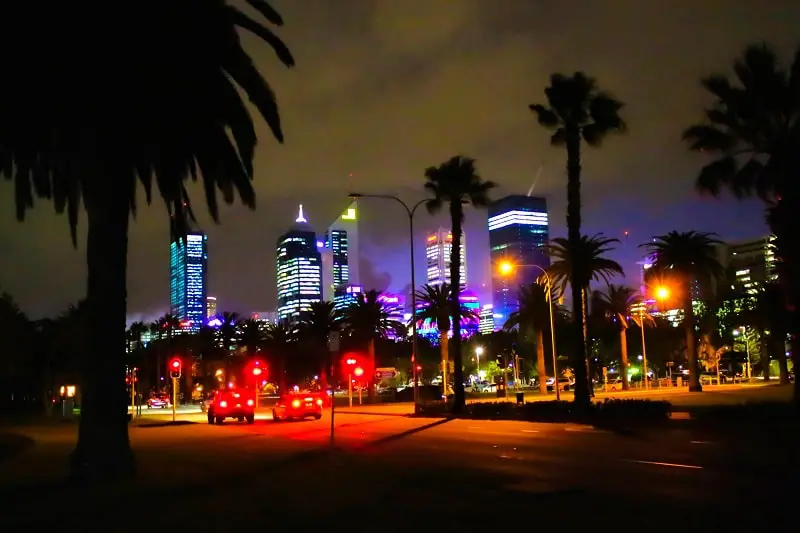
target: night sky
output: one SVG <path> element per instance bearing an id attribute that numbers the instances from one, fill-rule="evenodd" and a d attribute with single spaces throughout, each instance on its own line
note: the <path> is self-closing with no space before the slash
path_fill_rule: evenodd
<path id="1" fill-rule="evenodd" d="M 630 234 L 615 255 L 635 280 L 636 245 L 669 229 L 713 231 L 730 240 L 759 237 L 767 233 L 759 203 L 701 198 L 693 191 L 693 180 L 703 160 L 687 151 L 679 138 L 683 128 L 702 117 L 702 107 L 710 102 L 697 80 L 712 71 L 728 72 L 732 61 L 748 43 L 766 39 L 780 50 L 784 64 L 799 41 L 800 2 L 793 0 L 401 0 L 273 0 L 287 23 L 279 32 L 294 53 L 298 67 L 285 70 L 265 47 L 250 49 L 279 96 L 287 143 L 280 147 L 259 124 L 260 145 L 255 164 L 258 207 L 254 213 L 237 205 L 222 210 L 222 226 L 214 226 L 203 212 L 199 188 L 194 196 L 201 227 L 209 233 L 209 294 L 218 297 L 220 310 L 256 311 L 275 309 L 275 240 L 294 220 L 298 203 L 303 203 L 308 221 L 322 232 L 347 204 L 347 191 L 396 193 L 411 201 L 422 197 L 423 170 L 461 152 L 475 158 L 481 175 L 500 184 L 495 196 L 528 192 L 541 165 L 534 193 L 549 198 L 552 236 L 565 236 L 565 152 L 548 146 L 548 134 L 537 125 L 527 105 L 542 102 L 550 73 L 584 70 L 622 101 L 630 134 L 609 138 L 602 148 L 585 152 L 583 178 L 584 232 L 622 238 Z M 85 294 L 85 217 L 78 250 L 72 249 L 66 219 L 42 201 L 22 225 L 14 219 L 12 185 L 0 183 L 0 290 L 10 291 L 33 318 L 58 312 Z M 132 318 L 150 318 L 167 310 L 169 302 L 167 215 L 161 201 L 141 210 L 130 234 L 129 309 Z M 394 204 L 362 201 L 363 284 L 401 292 L 410 282 L 403 212 Z M 486 212 L 467 214 L 468 277 L 470 286 L 479 292 L 489 276 Z M 418 224 L 420 245 L 425 231 L 447 223 L 421 212 Z M 419 260 L 418 281 L 424 278 L 424 265 Z"/>

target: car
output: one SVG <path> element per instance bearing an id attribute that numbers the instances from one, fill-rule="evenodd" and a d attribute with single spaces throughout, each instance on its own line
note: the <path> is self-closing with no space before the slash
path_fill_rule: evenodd
<path id="1" fill-rule="evenodd" d="M 559 377 L 558 380 L 558 387 L 559 391 L 571 391 L 574 387 L 574 382 L 572 379 L 565 377 Z M 553 390 L 554 379 L 551 376 L 546 383 L 548 392 L 552 392 Z"/>
<path id="2" fill-rule="evenodd" d="M 217 392 L 207 408 L 207 419 L 209 424 L 223 424 L 226 418 L 235 418 L 240 422 L 245 421 L 249 424 L 253 424 L 255 419 L 255 400 L 253 392 L 245 389 L 226 389 Z"/>
<path id="3" fill-rule="evenodd" d="M 322 419 L 322 414 L 324 401 L 319 393 L 307 392 L 302 392 L 282 395 L 274 407 L 272 413 L 273 421 L 278 422 L 282 420 L 299 419 L 303 419 L 310 416 L 317 420 Z"/>
<path id="4" fill-rule="evenodd" d="M 606 390 L 611 391 L 622 390 L 623 386 L 623 379 L 619 377 L 615 378 L 611 378 L 606 382 L 605 386 Z"/>
<path id="5" fill-rule="evenodd" d="M 167 408 L 171 407 L 171 402 L 168 394 L 156 394 L 147 399 L 147 409 L 156 408 Z"/>

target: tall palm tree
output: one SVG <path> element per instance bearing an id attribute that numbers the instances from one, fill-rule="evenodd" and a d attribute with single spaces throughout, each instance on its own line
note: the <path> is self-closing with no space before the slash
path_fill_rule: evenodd
<path id="1" fill-rule="evenodd" d="M 446 203 L 449 207 L 452 239 L 450 266 L 450 282 L 453 287 L 461 287 L 460 272 L 464 214 L 464 205 L 471 205 L 475 207 L 486 207 L 489 202 L 489 191 L 496 186 L 494 182 L 482 179 L 475 168 L 475 160 L 458 155 L 435 167 L 429 167 L 425 172 L 426 181 L 425 188 L 435 197 L 426 203 L 427 210 L 433 214 L 438 213 Z M 463 364 L 461 350 L 461 334 L 460 321 L 453 321 L 453 337 L 449 348 L 454 364 L 454 388 L 455 396 L 454 411 L 459 412 L 465 407 L 463 376 Z M 451 316 L 458 316 L 460 308 L 459 291 L 451 291 Z"/>
<path id="2" fill-rule="evenodd" d="M 264 345 L 266 324 L 253 318 L 251 318 L 241 321 L 236 335 L 235 344 L 241 350 L 245 351 L 247 355 L 252 356 L 261 351 Z"/>
<path id="3" fill-rule="evenodd" d="M 395 309 L 390 305 L 385 303 L 380 297 L 381 292 L 376 290 L 370 290 L 359 294 L 355 302 L 343 309 L 341 319 L 344 333 L 350 336 L 355 340 L 366 344 L 371 370 L 368 393 L 371 400 L 374 394 L 374 372 L 376 359 L 375 348 L 376 340 L 387 337 L 392 333 L 402 333 L 405 329 L 403 324 L 391 318 Z"/>
<path id="4" fill-rule="evenodd" d="M 627 330 L 629 326 L 628 320 L 631 316 L 631 310 L 634 305 L 642 301 L 636 290 L 631 288 L 620 285 L 608 284 L 606 292 L 598 292 L 594 302 L 598 307 L 597 311 L 616 324 L 619 330 L 620 341 L 621 375 L 623 382 L 623 390 L 629 390 L 628 372 L 629 364 L 627 346 Z"/>
<path id="5" fill-rule="evenodd" d="M 138 321 L 134 321 L 128 328 L 127 334 L 128 350 L 130 352 L 140 347 L 142 337 L 148 330 L 148 326 L 144 322 Z"/>
<path id="6" fill-rule="evenodd" d="M 576 246 L 581 237 L 581 146 L 583 142 L 597 148 L 608 134 L 626 132 L 627 126 L 618 113 L 624 105 L 599 88 L 595 80 L 581 72 L 575 72 L 572 76 L 556 73 L 551 76 L 550 85 L 544 90 L 548 104 L 533 104 L 528 107 L 535 114 L 540 125 L 552 131 L 551 144 L 557 147 L 566 147 L 567 157 L 567 217 L 568 239 Z M 581 355 L 587 350 L 583 324 L 585 303 L 581 285 L 572 280 L 577 277 L 577 271 L 571 275 L 575 349 Z M 576 385 L 576 402 L 589 403 L 588 390 L 581 389 Z"/>
<path id="7" fill-rule="evenodd" d="M 287 357 L 292 345 L 296 339 L 295 328 L 286 321 L 281 321 L 275 324 L 269 324 L 266 329 L 266 348 L 268 352 L 272 357 L 271 366 L 277 370 L 272 373 L 273 379 L 276 373 L 279 391 L 283 392 L 287 390 L 286 370 L 287 366 Z"/>
<path id="8" fill-rule="evenodd" d="M 333 302 L 321 301 L 312 303 L 309 310 L 300 314 L 297 326 L 297 334 L 300 340 L 308 341 L 312 347 L 321 380 L 322 389 L 327 389 L 327 377 L 332 364 L 331 355 L 328 349 L 328 341 L 331 333 L 339 331 L 341 314 L 334 308 Z"/>
<path id="9" fill-rule="evenodd" d="M 415 292 L 417 301 L 421 306 L 411 320 L 416 320 L 420 324 L 427 321 L 437 327 L 439 334 L 439 345 L 440 349 L 444 397 L 447 397 L 447 374 L 449 367 L 449 340 L 448 336 L 452 325 L 451 314 L 452 310 L 451 301 L 452 286 L 447 283 L 435 285 L 427 284 Z M 458 321 L 479 319 L 480 316 L 460 303 Z"/>
<path id="10" fill-rule="evenodd" d="M 162 365 L 164 352 L 173 349 L 173 337 L 180 328 L 180 320 L 173 314 L 167 313 L 157 319 L 151 327 L 151 332 L 153 332 L 159 342 L 155 343 L 156 365 L 155 367 L 156 371 L 155 381 L 157 390 L 162 387 L 161 379 L 165 369 Z"/>
<path id="11" fill-rule="evenodd" d="M 550 299 L 553 295 L 552 290 L 548 296 L 546 287 L 538 283 L 520 287 L 518 295 L 519 308 L 510 314 L 503 329 L 519 328 L 521 335 L 528 330 L 533 330 L 535 337 L 537 360 L 537 369 L 540 394 L 547 395 L 547 381 L 544 348 L 544 332 L 550 328 Z"/>
<path id="12" fill-rule="evenodd" d="M 546 247 L 547 252 L 554 259 L 548 271 L 558 295 L 562 296 L 568 283 L 571 284 L 573 304 L 577 302 L 578 306 L 573 306 L 573 322 L 572 335 L 574 354 L 571 362 L 575 376 L 575 402 L 582 405 L 588 404 L 591 391 L 589 385 L 587 349 L 587 295 L 591 281 L 601 281 L 608 283 L 613 276 L 624 275 L 622 267 L 616 262 L 603 256 L 613 249 L 610 244 L 620 242 L 616 239 L 609 239 L 597 234 L 591 237 L 584 235 L 575 240 L 560 238 L 553 239 Z"/>
<path id="13" fill-rule="evenodd" d="M 712 233 L 691 231 L 685 232 L 672 231 L 667 234 L 654 237 L 652 242 L 639 245 L 655 258 L 652 266 L 648 271 L 649 275 L 671 279 L 678 290 L 677 297 L 681 299 L 684 315 L 683 324 L 686 342 L 687 357 L 690 373 L 689 391 L 702 391 L 697 364 L 697 351 L 695 331 L 695 319 L 693 307 L 693 284 L 698 283 L 713 285 L 724 275 L 724 269 L 717 259 L 715 246 L 722 244 Z"/>
<path id="14" fill-rule="evenodd" d="M 23 35 L 39 47 L 18 47 L 6 57 L 5 67 L 19 76 L 19 82 L 5 88 L 0 110 L 0 170 L 15 183 L 17 215 L 21 220 L 35 197 L 52 199 L 58 212 L 66 212 L 74 244 L 77 240 L 78 213 L 83 206 L 88 217 L 87 260 L 87 307 L 94 329 L 83 366 L 82 394 L 83 407 L 72 473 L 82 478 L 110 478 L 134 474 L 135 464 L 129 444 L 124 381 L 127 258 L 129 220 L 136 207 L 136 189 L 140 182 L 149 202 L 154 186 L 164 198 L 175 233 L 183 236 L 193 215 L 186 180 L 202 178 L 209 213 L 218 220 L 218 189 L 224 201 L 231 204 L 237 195 L 251 208 L 256 205 L 252 183 L 256 129 L 241 95 L 246 94 L 279 141 L 283 139 L 275 96 L 241 43 L 239 29 L 250 32 L 272 49 L 285 65 L 294 65 L 290 52 L 277 36 L 255 19 L 223 0 L 200 0 L 191 2 L 138 2 L 126 11 L 126 24 L 111 31 L 107 25 L 98 23 L 89 6 L 53 5 L 46 21 L 37 20 L 37 3 L 21 4 L 0 14 L 13 31 L 2 32 L 0 48 L 7 49 Z M 246 0 L 256 14 L 277 25 L 283 24 L 280 15 L 263 0 Z"/>
<path id="15" fill-rule="evenodd" d="M 741 57 L 734 62 L 735 80 L 720 74 L 713 74 L 701 80 L 702 85 L 714 98 L 713 106 L 705 110 L 705 121 L 687 128 L 682 135 L 692 150 L 712 155 L 714 159 L 702 168 L 696 182 L 697 189 L 717 196 L 726 188 L 738 197 L 758 196 L 765 203 L 767 223 L 775 236 L 775 252 L 780 283 L 784 289 L 784 306 L 789 317 L 787 326 L 794 339 L 800 338 L 800 237 L 796 227 L 796 215 L 800 210 L 800 189 L 797 185 L 800 163 L 797 153 L 800 140 L 800 47 L 796 51 L 789 68 L 782 68 L 774 50 L 765 43 L 747 45 Z M 800 364 L 800 347 L 794 345 L 791 351 L 796 365 Z M 795 399 L 800 405 L 800 384 L 797 384 Z"/>

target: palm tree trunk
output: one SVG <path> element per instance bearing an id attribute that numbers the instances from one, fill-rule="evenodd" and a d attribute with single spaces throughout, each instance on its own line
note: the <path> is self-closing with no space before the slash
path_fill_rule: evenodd
<path id="1" fill-rule="evenodd" d="M 369 403 L 373 403 L 375 388 L 375 374 L 376 362 L 375 343 L 375 339 L 370 339 L 368 345 L 368 353 L 370 364 L 370 375 L 368 381 L 368 397 Z"/>
<path id="2" fill-rule="evenodd" d="M 451 288 L 451 311 L 453 335 L 449 350 L 454 366 L 453 386 L 455 397 L 453 408 L 454 413 L 463 412 L 465 405 L 465 396 L 463 380 L 463 365 L 461 349 L 461 326 L 460 319 L 461 315 L 460 296 L 461 238 L 463 231 L 463 207 L 459 200 L 450 203 L 450 210 L 452 229 L 451 261 L 450 266 Z"/>
<path id="3" fill-rule="evenodd" d="M 621 374 L 622 380 L 622 388 L 625 392 L 630 388 L 628 376 L 628 371 L 629 365 L 627 343 L 627 331 L 625 327 L 620 328 L 621 364 L 622 370 Z"/>
<path id="4" fill-rule="evenodd" d="M 683 305 L 684 317 L 683 325 L 684 329 L 686 346 L 687 359 L 687 363 L 689 367 L 689 392 L 702 392 L 702 386 L 699 380 L 697 350 L 694 332 L 694 318 L 692 301 L 690 288 L 690 284 L 686 283 L 684 287 L 684 292 L 685 296 Z"/>
<path id="5" fill-rule="evenodd" d="M 762 366 L 762 375 L 765 382 L 770 381 L 770 359 L 767 336 L 763 330 L 759 330 L 759 342 L 760 362 Z"/>
<path id="6" fill-rule="evenodd" d="M 443 331 L 440 330 L 439 335 L 441 361 L 443 398 L 447 401 L 447 375 L 449 368 L 449 357 L 448 344 L 449 342 L 447 330 Z"/>
<path id="7" fill-rule="evenodd" d="M 545 396 L 547 395 L 547 380 L 544 349 L 544 337 L 542 328 L 541 329 L 536 330 L 536 344 L 537 366 L 537 371 L 539 382 L 539 393 Z"/>
<path id="8" fill-rule="evenodd" d="M 129 213 L 131 188 L 126 186 L 126 176 L 122 175 L 120 180 L 112 180 L 107 176 L 97 177 L 85 199 L 88 221 L 87 263 L 88 271 L 86 304 L 88 321 L 92 326 L 92 333 L 87 340 L 87 351 L 82 357 L 81 410 L 77 446 L 71 457 L 71 472 L 74 480 L 93 481 L 133 476 L 136 469 L 128 434 L 125 377 L 126 285 Z"/>
<path id="9" fill-rule="evenodd" d="M 782 331 L 776 330 L 772 332 L 771 339 L 773 352 L 778 361 L 779 371 L 779 382 L 782 386 L 790 383 L 787 358 L 786 357 L 786 334 Z"/>
<path id="10" fill-rule="evenodd" d="M 571 363 L 575 374 L 575 404 L 588 406 L 590 400 L 586 364 L 586 340 L 584 335 L 582 293 L 583 286 L 581 280 L 577 279 L 579 265 L 573 263 L 570 280 L 573 314 L 573 337 L 574 351 Z M 568 125 L 566 138 L 567 158 L 567 217 L 568 239 L 572 247 L 580 240 L 581 232 L 581 198 L 580 187 L 581 165 L 580 133 L 577 127 Z"/>

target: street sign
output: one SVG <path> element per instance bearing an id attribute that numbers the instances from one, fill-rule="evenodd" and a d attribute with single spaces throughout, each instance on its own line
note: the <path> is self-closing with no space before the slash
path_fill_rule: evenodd
<path id="1" fill-rule="evenodd" d="M 397 377 L 398 373 L 396 368 L 392 367 L 387 367 L 385 368 L 377 368 L 375 373 L 376 379 L 392 379 Z"/>

